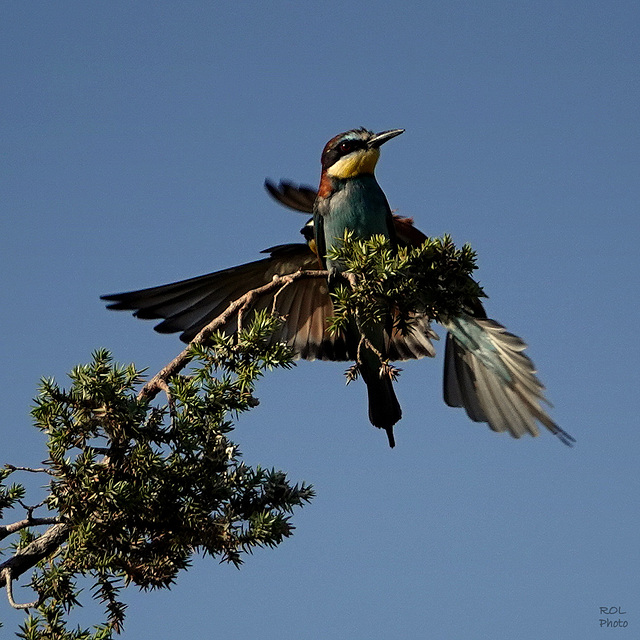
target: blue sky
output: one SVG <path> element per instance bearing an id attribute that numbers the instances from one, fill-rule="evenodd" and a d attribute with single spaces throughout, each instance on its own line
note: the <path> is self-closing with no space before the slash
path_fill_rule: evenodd
<path id="1" fill-rule="evenodd" d="M 640 185 L 639 5 L 635 2 L 275 2 L 4 3 L 0 28 L 2 191 L 2 407 L 2 462 L 37 464 L 45 455 L 42 437 L 31 427 L 28 411 L 41 375 L 59 379 L 98 347 L 109 347 L 117 360 L 157 370 L 182 349 L 176 337 L 155 335 L 151 324 L 105 310 L 98 295 L 178 280 L 257 258 L 261 248 L 297 240 L 304 218 L 277 206 L 263 192 L 264 177 L 316 184 L 322 146 L 334 134 L 356 126 L 407 131 L 384 147 L 377 177 L 393 206 L 431 236 L 450 232 L 457 243 L 470 242 L 479 254 L 478 278 L 489 295 L 488 313 L 526 340 L 554 406 L 553 417 L 579 441 L 569 450 L 550 435 L 516 441 L 474 423 L 441 401 L 442 358 L 407 364 L 396 389 L 404 411 L 394 451 L 367 421 L 364 387 L 344 384 L 341 364 L 309 363 L 269 376 L 259 386 L 260 407 L 239 421 L 235 436 L 248 463 L 284 469 L 292 480 L 315 484 L 317 499 L 295 515 L 296 534 L 277 549 L 256 552 L 240 571 L 199 558 L 171 592 L 125 595 L 130 606 L 125 637 L 140 639 L 185 637 L 288 638 L 600 638 L 600 606 L 622 606 L 630 626 L 616 633 L 629 638 L 640 621 L 640 554 L 638 546 L 638 252 Z M 8 630 L 22 618 L 0 605 Z"/>

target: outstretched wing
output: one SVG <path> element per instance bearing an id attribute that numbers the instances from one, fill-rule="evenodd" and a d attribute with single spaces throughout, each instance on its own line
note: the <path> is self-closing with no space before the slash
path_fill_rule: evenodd
<path id="1" fill-rule="evenodd" d="M 132 310 L 135 316 L 142 319 L 164 319 L 154 328 L 161 333 L 181 332 L 180 339 L 188 343 L 210 322 L 224 312 L 229 304 L 251 290 L 266 284 L 276 275 L 286 275 L 299 271 L 319 268 L 317 257 L 306 244 L 288 244 L 269 249 L 270 257 L 213 273 L 165 285 L 134 291 L 102 296 L 108 303 L 108 308 L 115 310 Z M 267 294 L 258 299 L 247 311 L 247 318 L 252 311 L 265 309 L 274 311 L 285 318 L 285 322 L 272 337 L 273 341 L 284 342 L 293 348 L 297 357 L 309 360 L 317 359 L 343 361 L 355 359 L 357 345 L 347 345 L 342 335 L 329 335 L 327 319 L 334 314 L 326 280 L 322 278 L 310 278 L 294 281 L 275 294 Z M 390 354 L 393 359 L 401 360 L 434 354 L 429 338 L 433 334 L 426 323 L 425 327 L 410 334 L 394 336 Z M 238 328 L 235 315 L 222 329 L 231 334 Z"/>
<path id="2" fill-rule="evenodd" d="M 443 324 L 449 330 L 445 350 L 444 401 L 451 407 L 464 407 L 471 421 L 488 423 L 492 430 L 500 432 L 508 431 L 512 436 L 518 438 L 527 433 L 535 436 L 539 435 L 537 423 L 541 423 L 569 447 L 575 440 L 552 420 L 542 405 L 547 402 L 544 396 L 544 387 L 536 375 L 534 364 L 523 352 L 527 346 L 519 337 L 509 332 L 500 324 L 490 319 L 461 315 Z"/>
<path id="3" fill-rule="evenodd" d="M 269 283 L 275 275 L 286 275 L 302 270 L 319 268 L 316 257 L 306 244 L 288 244 L 270 249 L 268 258 L 182 281 L 141 290 L 101 296 L 109 303 L 108 308 L 116 310 L 133 310 L 136 317 L 143 319 L 164 319 L 154 329 L 161 333 L 181 332 L 180 339 L 188 343 L 208 324 L 226 310 L 229 304 L 251 290 Z M 247 312 L 271 308 L 288 318 L 272 339 L 276 341 L 283 341 L 292 346 L 302 358 L 312 359 L 339 356 L 344 349 L 340 344 L 340 339 L 329 336 L 326 330 L 326 319 L 333 312 L 325 281 L 322 277 L 295 281 L 281 290 L 274 306 L 274 294 L 261 296 Z M 236 331 L 237 321 L 235 315 L 223 329 L 228 332 Z"/>
<path id="4" fill-rule="evenodd" d="M 316 190 L 310 187 L 302 185 L 297 185 L 287 181 L 282 181 L 277 185 L 268 180 L 265 180 L 265 187 L 269 194 L 278 202 L 286 207 L 302 213 L 313 214 L 313 207 L 317 194 Z"/>

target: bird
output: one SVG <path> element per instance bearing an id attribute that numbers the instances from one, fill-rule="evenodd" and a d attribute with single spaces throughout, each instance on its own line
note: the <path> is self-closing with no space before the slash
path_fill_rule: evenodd
<path id="1" fill-rule="evenodd" d="M 268 257 L 212 273 L 156 287 L 101 296 L 111 310 L 128 310 L 141 319 L 163 319 L 154 329 L 161 333 L 180 332 L 181 341 L 190 342 L 203 328 L 222 313 L 230 303 L 247 292 L 270 282 L 274 277 L 322 267 L 329 273 L 328 278 L 299 279 L 277 293 L 263 296 L 253 303 L 250 310 L 275 309 L 285 320 L 270 339 L 288 344 L 297 358 L 308 360 L 356 361 L 355 368 L 368 388 L 369 422 L 386 433 L 390 448 L 395 446 L 394 427 L 403 415 L 393 387 L 395 370 L 386 363 L 435 356 L 433 341 L 438 339 L 429 318 L 417 313 L 412 331 L 404 333 L 394 328 L 391 316 L 363 330 L 354 319 L 343 332 L 330 333 L 327 320 L 333 315 L 332 291 L 345 281 L 344 265 L 328 256 L 347 230 L 362 241 L 381 234 L 395 251 L 399 246 L 418 247 L 428 238 L 414 226 L 413 219 L 394 214 L 374 174 L 382 145 L 403 133 L 405 129 L 391 129 L 377 133 L 361 127 L 335 135 L 326 143 L 321 154 L 321 175 L 318 189 L 283 180 L 278 184 L 265 180 L 266 191 L 282 206 L 313 216 L 301 229 L 305 242 L 278 245 L 263 251 Z M 478 297 L 454 317 L 438 318 L 446 331 L 443 385 L 444 402 L 451 407 L 463 408 L 472 421 L 487 424 L 495 432 L 507 432 L 516 439 L 525 434 L 539 435 L 538 422 L 570 447 L 576 440 L 558 425 L 545 409 L 544 387 L 530 358 L 524 353 L 526 342 L 489 317 Z M 232 334 L 238 327 L 236 316 L 226 323 L 224 330 Z"/>
<path id="2" fill-rule="evenodd" d="M 390 242 L 392 250 L 397 250 L 397 243 L 390 206 L 374 175 L 374 169 L 380 156 L 380 146 L 402 133 L 402 129 L 387 130 L 377 134 L 362 128 L 339 134 L 327 142 L 321 156 L 321 178 L 313 209 L 314 239 L 317 253 L 324 267 L 330 271 L 329 290 L 344 282 L 340 276 L 347 270 L 342 262 L 328 257 L 332 249 L 336 248 L 347 231 L 352 232 L 355 238 L 367 240 L 379 234 Z M 383 320 L 365 328 L 358 325 L 357 319 L 351 319 L 345 330 L 345 338 L 352 358 L 357 359 L 356 370 L 366 384 L 368 397 L 369 419 L 374 426 L 386 431 L 391 448 L 395 446 L 393 427 L 402 418 L 402 411 L 393 387 L 392 371 L 382 368 L 387 360 L 393 319 L 390 311 Z M 359 351 L 362 336 L 367 340 Z"/>

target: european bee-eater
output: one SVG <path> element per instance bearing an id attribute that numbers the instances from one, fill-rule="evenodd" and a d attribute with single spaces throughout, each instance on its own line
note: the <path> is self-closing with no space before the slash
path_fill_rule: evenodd
<path id="1" fill-rule="evenodd" d="M 313 225 L 302 228 L 306 243 L 280 245 L 267 250 L 268 258 L 191 279 L 142 290 L 104 296 L 112 310 L 134 310 L 134 315 L 143 319 L 165 319 L 154 328 L 160 333 L 182 332 L 180 338 L 186 343 L 244 293 L 270 282 L 274 276 L 324 266 L 331 274 L 328 280 L 312 279 L 295 281 L 278 293 L 276 309 L 286 320 L 272 339 L 289 344 L 298 358 L 342 361 L 355 360 L 368 390 L 370 422 L 387 432 L 390 446 L 395 446 L 393 427 L 403 415 L 393 389 L 392 370 L 384 362 L 435 356 L 431 339 L 437 337 L 429 326 L 429 318 L 419 317 L 411 332 L 403 334 L 393 328 L 391 319 L 363 330 L 354 320 L 342 334 L 332 335 L 327 331 L 327 319 L 334 314 L 330 290 L 342 279 L 343 265 L 326 257 L 348 229 L 359 240 L 382 234 L 395 248 L 399 245 L 420 246 L 427 237 L 414 227 L 411 219 L 394 216 L 374 174 L 382 144 L 404 132 L 399 128 L 376 134 L 361 127 L 336 136 L 325 145 L 321 158 L 322 170 L 318 191 L 283 181 L 277 186 L 267 181 L 264 186 L 278 202 L 295 210 L 313 214 Z M 529 358 L 523 352 L 526 343 L 493 320 L 488 319 L 479 298 L 463 313 L 440 321 L 448 331 L 445 350 L 444 399 L 449 406 L 463 407 L 474 422 L 485 422 L 495 431 L 507 431 L 516 438 L 526 433 L 538 435 L 537 421 L 569 445 L 575 440 L 552 420 L 542 406 L 544 389 Z M 272 309 L 274 296 L 264 295 L 251 309 Z M 224 329 L 231 333 L 237 328 L 237 319 L 232 319 Z M 362 330 L 370 347 L 361 348 Z"/>

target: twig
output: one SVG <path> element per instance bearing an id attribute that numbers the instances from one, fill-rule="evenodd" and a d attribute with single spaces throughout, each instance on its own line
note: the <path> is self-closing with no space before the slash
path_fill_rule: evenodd
<path id="1" fill-rule="evenodd" d="M 37 509 L 45 504 L 46 504 L 46 499 L 35 505 L 31 506 L 25 504 L 22 500 L 18 500 L 19 505 L 26 510 L 27 514 L 26 521 L 33 521 L 33 512 Z"/>
<path id="2" fill-rule="evenodd" d="M 2 577 L 4 578 L 8 600 L 11 606 L 16 609 L 26 609 L 33 608 L 37 607 L 40 603 L 40 597 L 35 601 L 25 604 L 20 604 L 16 603 L 13 597 L 13 587 L 12 589 L 13 579 L 10 567 L 7 567 L 2 570 Z"/>
<path id="3" fill-rule="evenodd" d="M 93 452 L 105 455 L 109 454 L 111 451 L 111 449 L 107 447 L 99 447 L 90 445 L 90 447 Z"/>
<path id="4" fill-rule="evenodd" d="M 34 468 L 18 466 L 8 464 L 3 465 L 8 469 L 12 471 L 23 471 L 35 473 L 50 473 L 50 470 L 45 468 Z"/>
<path id="5" fill-rule="evenodd" d="M 283 276 L 275 275 L 271 282 L 248 292 L 230 304 L 224 312 L 212 321 L 197 334 L 188 347 L 184 350 L 149 381 L 145 385 L 138 394 L 138 400 L 151 400 L 159 393 L 170 378 L 180 372 L 193 358 L 189 347 L 202 344 L 217 330 L 227 324 L 233 315 L 237 314 L 239 310 L 248 308 L 254 301 L 264 295 L 281 288 L 299 279 L 323 277 L 327 279 L 329 272 L 325 270 L 301 270 L 291 274 Z"/>
<path id="6" fill-rule="evenodd" d="M 386 360 L 383 355 L 371 342 L 362 332 L 360 338 L 358 345 L 357 352 L 357 360 L 358 364 L 362 364 L 361 353 L 363 347 L 367 348 L 379 359 L 381 363 L 385 362 Z M 358 322 L 358 328 L 361 332 L 361 329 Z"/>
<path id="7" fill-rule="evenodd" d="M 278 297 L 284 290 L 294 282 L 294 280 L 289 280 L 283 284 L 276 292 L 273 297 L 272 307 L 271 312 L 272 316 L 276 314 L 276 310 Z"/>

